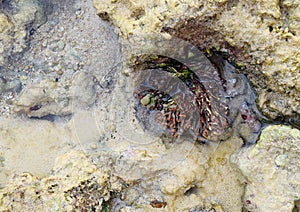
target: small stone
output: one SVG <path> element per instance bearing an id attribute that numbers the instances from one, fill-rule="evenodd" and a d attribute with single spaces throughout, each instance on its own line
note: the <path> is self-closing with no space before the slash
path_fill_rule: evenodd
<path id="1" fill-rule="evenodd" d="M 73 68 L 75 71 L 79 70 L 78 64 L 74 64 L 73 67 Z"/>
<path id="2" fill-rule="evenodd" d="M 62 51 L 64 49 L 65 45 L 65 43 L 61 41 L 60 40 L 57 44 L 57 46 L 58 50 Z"/>
<path id="3" fill-rule="evenodd" d="M 62 75 L 63 73 L 64 72 L 60 69 L 61 70 L 57 70 L 56 72 L 58 75 Z"/>
<path id="4" fill-rule="evenodd" d="M 275 159 L 275 163 L 277 166 L 281 166 L 282 167 L 286 165 L 288 161 L 287 158 L 288 160 L 288 156 L 284 154 L 280 154 L 282 155 L 278 155 Z"/>
<path id="5" fill-rule="evenodd" d="M 58 32 L 63 32 L 65 30 L 64 27 L 59 27 L 58 30 Z"/>
<path id="6" fill-rule="evenodd" d="M 54 67 L 54 70 L 57 72 L 62 69 L 62 67 L 59 63 L 58 65 Z"/>
<path id="7" fill-rule="evenodd" d="M 0 94 L 5 90 L 6 82 L 3 78 L 0 78 Z"/>
<path id="8" fill-rule="evenodd" d="M 109 129 L 111 132 L 115 132 L 116 128 L 117 127 L 113 124 L 112 123 L 109 127 Z"/>
<path id="9" fill-rule="evenodd" d="M 47 47 L 48 41 L 46 40 L 45 39 L 42 43 L 43 48 L 44 47 Z"/>
<path id="10" fill-rule="evenodd" d="M 84 12 L 83 10 L 79 9 L 75 12 L 76 16 L 77 19 L 82 19 Z"/>
<path id="11" fill-rule="evenodd" d="M 22 88 L 22 84 L 20 80 L 16 79 L 16 80 L 9 81 L 6 85 L 6 91 L 10 91 L 19 92 Z"/>
<path id="12" fill-rule="evenodd" d="M 97 149 L 97 145 L 94 143 L 92 144 L 91 145 L 92 150 L 93 149 Z"/>
<path id="13" fill-rule="evenodd" d="M 147 95 L 143 97 L 140 101 L 143 106 L 146 106 L 150 103 L 151 99 L 151 95 L 147 94 Z"/>

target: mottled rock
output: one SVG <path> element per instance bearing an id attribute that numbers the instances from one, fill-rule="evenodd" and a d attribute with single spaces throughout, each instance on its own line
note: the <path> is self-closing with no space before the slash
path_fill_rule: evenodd
<path id="1" fill-rule="evenodd" d="M 70 96 L 68 87 L 64 87 L 59 85 L 58 83 L 44 80 L 38 83 L 34 83 L 25 88 L 20 95 L 14 102 L 14 108 L 15 112 L 27 114 L 30 117 L 42 117 L 50 114 L 57 115 L 67 115 L 71 114 L 72 109 L 69 96 Z"/>
<path id="2" fill-rule="evenodd" d="M 0 66 L 6 67 L 10 61 L 9 60 L 10 57 L 23 52 L 28 46 L 30 38 L 30 34 L 46 21 L 46 16 L 48 5 L 46 1 L 30 0 L 20 0 L 18 1 L 15 0 L 11 1 L 6 1 L 2 3 L 2 7 L 0 13 L 0 41 Z"/>
<path id="3" fill-rule="evenodd" d="M 169 38 L 174 35 L 204 49 L 213 47 L 230 54 L 234 57 L 236 64 L 244 67 L 244 71 L 259 95 L 258 100 L 260 108 L 269 118 L 275 119 L 284 116 L 287 121 L 291 117 L 299 122 L 300 118 L 299 95 L 299 68 L 300 64 L 298 47 L 300 39 L 299 34 L 299 4 L 295 1 L 280 1 L 276 0 L 268 1 L 229 1 L 225 0 L 213 1 L 192 1 L 186 2 L 178 1 L 138 2 L 132 1 L 124 2 L 116 1 L 94 0 L 94 5 L 100 17 L 111 22 L 116 27 L 116 31 L 123 37 L 124 53 L 124 64 L 134 64 L 136 54 L 141 48 L 150 49 L 153 44 L 152 38 L 159 34 L 165 38 Z"/>
<path id="4" fill-rule="evenodd" d="M 70 211 L 74 210 L 85 211 L 90 210 L 97 211 L 101 211 L 102 207 L 102 202 L 108 200 L 110 196 L 109 191 L 108 176 L 105 171 L 97 168 L 88 158 L 84 153 L 77 151 L 72 151 L 58 158 L 54 167 L 52 174 L 48 178 L 39 179 L 28 173 L 24 173 L 20 175 L 16 175 L 4 189 L 0 191 L 0 209 L 3 210 L 34 211 L 41 210 L 55 211 L 59 210 Z"/>
<path id="5" fill-rule="evenodd" d="M 269 126 L 262 131 L 260 138 L 256 145 L 243 149 L 232 158 L 237 164 L 246 178 L 247 184 L 244 199 L 245 208 L 250 211 L 291 211 L 294 207 L 294 201 L 299 200 L 300 194 L 300 131 L 286 126 L 277 125 L 273 126 Z"/>
<path id="6" fill-rule="evenodd" d="M 27 86 L 20 95 L 14 102 L 14 108 L 15 112 L 19 113 L 23 113 L 31 117 L 41 117 L 49 115 L 53 115 L 64 116 L 72 114 L 74 110 L 80 108 L 84 108 L 90 105 L 95 102 L 96 96 L 94 88 L 94 84 L 92 76 L 88 75 L 84 73 L 80 73 L 75 76 L 73 80 L 62 84 L 58 82 L 45 80 L 32 84 Z"/>
<path id="7" fill-rule="evenodd" d="M 14 80 L 7 80 L 3 78 L 0 77 L 0 94 L 4 93 L 5 92 L 17 92 L 21 90 L 22 86 L 22 85 L 21 81 L 16 79 Z"/>

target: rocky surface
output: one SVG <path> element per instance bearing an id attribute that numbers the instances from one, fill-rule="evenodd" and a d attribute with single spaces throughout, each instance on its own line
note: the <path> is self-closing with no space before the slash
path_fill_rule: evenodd
<path id="1" fill-rule="evenodd" d="M 5 69 L 14 67 L 9 67 L 10 61 L 13 57 L 17 56 L 22 53 L 28 48 L 30 40 L 30 35 L 42 24 L 46 22 L 47 18 L 47 13 L 49 12 L 50 8 L 46 1 L 29 0 L 13 1 L 4 1 L 3 4 L 1 0 L 1 7 L 0 24 L 1 22 L 0 35 L 1 40 L 0 47 L 0 63 L 1 71 L 5 71 Z"/>
<path id="2" fill-rule="evenodd" d="M 86 211 L 90 210 L 95 211 L 101 211 L 103 202 L 108 200 L 110 196 L 109 192 L 108 177 L 105 170 L 102 170 L 96 167 L 82 152 L 74 151 L 70 151 L 70 152 L 58 158 L 51 175 L 46 178 L 40 179 L 28 173 L 14 176 L 7 185 L 5 191 L 0 192 L 0 209 L 3 211 L 7 210 L 30 211 L 37 211 L 42 210 L 51 211 L 64 210 L 68 211 L 73 210 Z"/>
<path id="3" fill-rule="evenodd" d="M 270 126 L 263 130 L 259 140 L 256 145 L 242 150 L 232 158 L 238 165 L 243 174 L 246 178 L 247 184 L 244 196 L 244 202 L 245 208 L 249 211 L 292 211 L 295 203 L 300 197 L 300 165 L 299 160 L 300 150 L 299 146 L 300 138 L 300 131 L 289 127 L 277 125 L 279 126 Z"/>
<path id="4" fill-rule="evenodd" d="M 273 119 L 284 119 L 298 125 L 300 112 L 299 101 L 299 59 L 298 55 L 299 35 L 299 18 L 296 11 L 299 11 L 299 4 L 295 1 L 271 1 L 267 3 L 263 1 L 228 1 L 224 0 L 214 1 L 177 1 L 139 2 L 131 1 L 125 2 L 114 1 L 108 2 L 101 0 L 94 0 L 94 4 L 100 17 L 110 21 L 117 29 L 118 34 L 125 38 L 125 46 L 129 45 L 127 63 L 129 58 L 140 52 L 140 45 L 145 50 L 153 45 L 151 38 L 160 35 L 167 38 L 174 35 L 187 41 L 203 49 L 214 48 L 225 52 L 234 57 L 236 64 L 243 67 L 243 71 L 248 77 L 259 95 L 258 104 L 264 114 Z"/>
<path id="5" fill-rule="evenodd" d="M 91 3 L 86 1 L 65 4 L 58 1 L 51 1 L 51 10 L 47 16 L 40 17 L 37 12 L 32 18 L 32 26 L 36 26 L 36 23 L 43 23 L 48 20 L 46 23 L 35 28 L 29 36 L 28 32 L 26 43 L 26 51 L 21 54 L 18 60 L 12 60 L 6 61 L 7 71 L 2 71 L 0 76 L 8 83 L 17 79 L 22 89 L 8 89 L 7 86 L 2 89 L 0 84 L 2 112 L 3 115 L 10 115 L 14 113 L 20 113 L 25 114 L 31 117 L 41 117 L 49 115 L 53 115 L 62 116 L 71 114 L 72 107 L 87 107 L 96 101 L 96 94 L 103 91 L 100 87 L 104 88 L 108 86 L 108 80 L 105 76 L 114 71 L 119 62 L 120 54 L 116 36 L 105 22 L 101 21 L 95 13 Z M 36 3 L 43 8 L 49 6 L 50 2 L 36 1 L 24 1 L 24 7 L 17 15 L 21 16 L 23 13 L 29 15 L 31 10 L 27 9 L 34 3 Z M 86 96 L 80 93 L 87 91 Z M 85 30 L 81 30 L 81 26 L 85 26 Z M 8 38 L 15 39 L 8 34 Z M 20 27 L 14 30 L 23 30 Z M 4 31 L 1 35 L 5 36 Z M 9 49 L 9 45 L 5 45 Z"/>
<path id="6" fill-rule="evenodd" d="M 25 172 L 29 172 L 37 177 L 44 177 L 49 174 L 54 164 L 55 158 L 69 150 L 74 146 L 71 132 L 67 125 L 61 120 L 54 124 L 54 123 L 44 120 L 28 120 L 20 118 L 16 119 L 1 117 L 0 122 L 0 158 L 2 158 L 0 168 L 0 177 L 1 181 L 0 186 L 4 186 L 6 182 L 13 174 Z"/>
<path id="7" fill-rule="evenodd" d="M 260 126 L 254 110 L 254 95 L 244 76 L 237 72 L 243 72 L 259 94 L 258 105 L 269 118 L 275 119 L 282 116 L 296 126 L 299 119 L 299 81 L 298 62 L 299 22 L 297 1 L 229 1 L 225 0 L 211 1 L 111 1 L 97 0 L 51 1 L 22 0 L 2 2 L 3 12 L 0 16 L 0 37 L 5 49 L 0 55 L 1 72 L 0 77 L 1 106 L 0 133 L 0 210 L 12 210 L 33 211 L 38 210 L 151 211 L 155 210 L 164 211 L 252 211 L 267 210 L 286 211 L 299 208 L 299 130 L 284 126 L 269 126 L 263 130 L 259 141 L 255 144 Z M 139 122 L 135 108 L 137 101 L 134 95 L 138 81 L 133 77 L 144 53 L 169 56 L 176 59 L 176 53 L 184 50 L 181 45 L 184 40 L 190 47 L 199 46 L 208 57 L 213 57 L 212 52 L 221 53 L 224 58 L 236 64 L 235 70 L 225 61 L 229 71 L 223 73 L 228 80 L 221 85 L 220 79 L 225 77 L 215 75 L 220 87 L 224 86 L 233 106 L 239 105 L 230 116 L 237 119 L 229 136 L 211 143 L 202 144 L 191 139 L 180 138 L 172 140 L 149 132 Z M 167 43 L 173 34 L 180 42 Z M 110 22 L 119 36 L 114 33 L 110 25 L 98 17 L 97 13 L 101 18 Z M 245 140 L 251 140 L 252 146 L 245 146 Z M 253 132 L 257 133 L 253 139 Z"/>
<path id="8" fill-rule="evenodd" d="M 171 211 L 175 210 L 186 211 L 213 209 L 220 211 L 240 211 L 242 206 L 240 198 L 243 193 L 243 175 L 237 175 L 238 171 L 229 161 L 228 153 L 232 151 L 232 145 L 237 141 L 230 143 L 224 143 L 219 147 L 223 149 L 210 158 L 209 154 L 202 152 L 209 150 L 205 148 L 184 148 L 168 150 L 164 150 L 169 156 L 179 151 L 189 151 L 188 155 L 183 162 L 177 162 L 175 167 L 172 160 L 161 165 L 160 158 L 154 155 L 154 149 L 138 147 L 129 151 L 116 151 L 110 152 L 101 150 L 101 155 L 98 149 L 97 156 L 88 157 L 81 151 L 70 151 L 58 158 L 49 177 L 39 178 L 27 173 L 14 176 L 0 192 L 0 206 L 2 210 L 13 209 L 20 209 L 24 211 L 37 210 L 44 207 L 48 210 L 83 210 L 93 208 L 97 211 L 106 206 L 111 212 L 120 209 L 131 211 L 153 211 L 153 201 L 166 202 L 165 208 L 161 208 L 162 211 Z M 231 196 L 219 194 L 222 193 L 231 192 Z M 225 183 L 216 179 L 226 179 Z M 148 168 L 142 168 L 145 164 Z M 217 150 L 213 147 L 211 151 Z"/>

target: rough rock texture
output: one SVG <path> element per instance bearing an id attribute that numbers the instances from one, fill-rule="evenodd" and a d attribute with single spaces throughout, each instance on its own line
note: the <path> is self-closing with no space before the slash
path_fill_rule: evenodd
<path id="1" fill-rule="evenodd" d="M 58 158 L 51 174 L 48 178 L 39 179 L 28 173 L 24 173 L 20 175 L 16 175 L 7 186 L 5 191 L 0 191 L 0 207 L 1 211 L 13 210 L 14 211 L 39 211 L 43 210 L 50 211 L 69 211 L 73 210 L 84 211 L 101 211 L 102 207 L 102 202 L 108 200 L 110 196 L 109 192 L 108 177 L 105 171 L 98 168 L 81 152 L 75 151 L 70 151 L 70 152 Z"/>
<path id="2" fill-rule="evenodd" d="M 125 39 L 124 45 L 130 44 L 129 50 L 124 49 L 125 54 L 129 55 L 125 60 L 127 65 L 130 57 L 135 56 L 138 48 L 151 46 L 151 38 L 159 33 L 167 39 L 171 35 L 184 39 L 204 49 L 213 48 L 227 52 L 233 56 L 236 64 L 242 67 L 259 94 L 258 104 L 263 112 L 271 119 L 284 118 L 298 125 L 300 112 L 299 101 L 300 97 L 299 51 L 297 47 L 300 41 L 299 20 L 299 4 L 295 1 L 290 0 L 280 1 L 276 0 L 268 1 L 255 0 L 251 1 L 182 1 L 178 0 L 168 1 L 114 1 L 94 0 L 94 4 L 100 17 L 109 21 L 117 27 L 116 31 Z"/>
<path id="3" fill-rule="evenodd" d="M 28 47 L 30 35 L 33 31 L 37 29 L 41 24 L 45 23 L 47 10 L 49 5 L 42 1 L 34 0 L 20 0 L 6 1 L 2 3 L 2 0 L 1 0 L 0 17 L 0 67 L 4 68 L 9 66 L 11 57 L 21 53 Z"/>
<path id="4" fill-rule="evenodd" d="M 137 119 L 134 114 L 134 102 L 133 94 L 135 87 L 131 84 L 133 79 L 129 78 L 120 77 L 114 89 L 110 95 L 109 103 L 107 110 L 94 112 L 94 123 L 101 123 L 102 131 L 100 138 L 100 142 L 95 142 L 95 147 L 96 151 L 87 150 L 89 154 L 98 165 L 103 164 L 110 167 L 112 179 L 111 178 L 112 190 L 118 194 L 122 200 L 118 207 L 125 208 L 131 208 L 132 210 L 153 211 L 151 201 L 155 200 L 165 202 L 167 204 L 163 211 L 178 211 L 216 208 L 221 207 L 225 211 L 240 211 L 242 207 L 241 197 L 243 193 L 244 184 L 244 180 L 236 166 L 229 161 L 229 156 L 240 148 L 243 142 L 242 139 L 235 137 L 228 141 L 220 143 L 212 143 L 208 145 L 202 145 L 191 140 L 176 139 L 172 142 L 159 136 L 144 130 Z M 88 123 L 93 126 L 93 121 Z M 232 194 L 228 196 L 228 190 Z M 84 119 L 83 115 L 80 119 Z"/>
<path id="5" fill-rule="evenodd" d="M 1 96 L 0 103 L 3 115 L 10 115 L 13 113 L 22 113 L 32 117 L 40 117 L 48 115 L 67 115 L 72 113 L 72 107 L 87 107 L 96 101 L 96 91 L 101 92 L 109 87 L 111 82 L 110 76 L 116 69 L 120 57 L 119 46 L 117 42 L 117 37 L 112 31 L 109 25 L 101 20 L 96 14 L 91 1 L 73 1 L 69 3 L 58 1 L 51 1 L 51 11 L 47 14 L 47 22 L 31 31 L 30 36 L 30 43 L 26 41 L 27 46 L 25 51 L 13 60 L 7 61 L 6 66 L 13 65 L 7 68 L 5 72 L 0 72 L 0 92 Z M 28 1 L 26 5 L 30 5 L 37 2 L 43 8 L 48 6 L 47 1 Z M 42 22 L 46 17 L 41 17 L 36 13 L 35 21 L 31 26 L 36 26 L 36 22 Z M 11 88 L 14 80 L 20 83 L 19 87 Z M 21 8 L 17 14 L 22 13 L 26 13 L 26 8 Z M 6 37 L 12 40 L 15 38 L 9 33 Z M 11 8 L 17 8 L 15 5 Z"/>
<path id="6" fill-rule="evenodd" d="M 300 131 L 286 126 L 270 126 L 263 130 L 259 140 L 255 146 L 243 149 L 236 155 L 233 158 L 236 162 L 244 175 L 246 177 L 247 183 L 244 199 L 244 205 L 247 210 L 252 211 L 291 211 L 294 207 L 294 201 L 300 200 Z"/>
<path id="7" fill-rule="evenodd" d="M 2 158 L 0 169 L 0 186 L 4 186 L 7 180 L 15 173 L 29 172 L 38 177 L 43 177 L 48 175 L 54 164 L 56 158 L 70 149 L 73 145 L 71 131 L 64 123 L 55 123 L 43 120 L 25 120 L 20 118 L 16 119 L 2 118 L 0 120 L 0 158 Z"/>
<path id="8" fill-rule="evenodd" d="M 255 62 L 261 65 L 261 71 L 265 78 L 266 87 L 261 87 L 259 93 L 258 104 L 262 110 L 272 118 L 279 117 L 283 115 L 287 116 L 300 115 L 300 109 L 299 105 L 300 95 L 300 75 L 299 71 L 300 65 L 299 49 L 295 46 L 300 46 L 300 31 L 295 25 L 299 25 L 300 20 L 297 16 L 294 11 L 299 9 L 299 4 L 291 1 L 275 1 L 254 1 L 245 3 L 239 2 L 236 6 L 225 12 L 220 16 L 216 30 L 221 31 L 226 40 L 231 46 L 235 46 L 241 48 L 252 57 Z M 255 81 L 259 81 L 258 77 Z"/>
<path id="9" fill-rule="evenodd" d="M 86 107 L 94 103 L 96 96 L 94 88 L 94 83 L 91 77 L 84 73 L 78 73 L 73 79 L 68 81 L 63 84 L 52 81 L 44 80 L 40 82 L 29 85 L 20 95 L 14 102 L 14 111 L 18 113 L 22 113 L 27 115 L 30 117 L 43 117 L 49 115 L 65 116 L 72 114 L 75 107 Z"/>
<path id="10" fill-rule="evenodd" d="M 241 197 L 243 193 L 243 177 L 229 161 L 229 156 L 236 141 L 230 143 L 223 143 L 220 147 L 221 151 L 217 151 L 212 157 L 202 151 L 214 151 L 215 149 L 200 148 L 182 144 L 180 149 L 176 148 L 169 150 L 164 150 L 167 157 L 171 158 L 180 151 L 188 151 L 189 155 L 182 161 L 166 161 L 163 165 L 159 156 L 155 155 L 155 148 L 136 147 L 130 150 L 128 146 L 125 151 L 116 151 L 109 153 L 102 150 L 101 154 L 93 155 L 88 157 L 81 151 L 71 151 L 57 158 L 56 163 L 49 177 L 38 178 L 28 173 L 24 173 L 11 178 L 10 182 L 0 192 L 0 210 L 11 209 L 26 211 L 43 209 L 50 210 L 70 210 L 75 209 L 79 210 L 94 209 L 98 211 L 103 207 L 107 207 L 111 211 L 118 209 L 133 211 L 153 211 L 152 201 L 156 200 L 166 202 L 166 207 L 161 211 L 198 211 L 202 209 L 214 209 L 218 211 L 240 211 L 242 207 Z M 163 144 L 152 144 L 163 151 Z"/>
<path id="11" fill-rule="evenodd" d="M 297 50 L 299 27 L 298 6 L 296 1 L 229 1 L 225 0 L 211 1 L 188 1 L 184 0 L 156 1 L 117 1 L 93 0 L 99 15 L 116 26 L 115 30 L 122 36 L 122 54 L 121 56 L 117 37 L 108 25 L 97 16 L 91 1 L 85 0 L 64 1 L 52 0 L 53 10 L 48 16 L 48 21 L 34 31 L 28 31 L 32 41 L 26 50 L 0 78 L 0 89 L 3 93 L 0 99 L 2 114 L 25 113 L 23 119 L 0 119 L 0 176 L 3 182 L 0 194 L 0 210 L 37 211 L 41 210 L 86 211 L 90 210 L 133 211 L 242 211 L 244 205 L 248 210 L 269 209 L 271 203 L 284 211 L 292 209 L 294 200 L 298 200 L 299 164 L 298 132 L 286 127 L 266 128 L 262 135 L 261 140 L 257 145 L 240 150 L 245 138 L 251 137 L 251 127 L 242 127 L 252 120 L 247 107 L 241 108 L 246 118 L 234 131 L 230 140 L 202 145 L 189 140 L 171 140 L 146 132 L 135 116 L 136 99 L 132 96 L 135 90 L 135 79 L 121 73 L 119 65 L 122 56 L 125 65 L 122 71 L 129 74 L 133 69 L 128 65 L 135 65 L 137 53 L 141 54 L 154 47 L 159 50 L 152 42 L 156 40 L 158 32 L 166 40 L 173 35 L 199 46 L 208 53 L 211 47 L 228 52 L 229 58 L 234 60 L 255 86 L 261 95 L 258 102 L 268 116 L 275 118 L 282 114 L 288 117 L 298 113 L 297 102 L 299 97 L 297 69 L 298 65 Z M 14 38 L 14 21 L 7 18 L 15 12 L 3 4 L 5 13 L 0 15 L 2 34 L 9 44 Z M 25 12 L 33 20 L 43 20 L 43 16 L 36 16 L 19 9 L 16 14 Z M 54 158 L 63 154 L 65 150 L 69 152 L 59 157 L 50 174 Z M 269 203 L 263 202 L 269 195 L 266 191 L 274 194 Z M 235 153 L 239 157 L 232 163 L 229 156 Z M 284 98 L 284 107 L 280 109 L 279 98 Z M 18 173 L 10 182 L 6 182 L 12 173 Z M 42 1 L 28 1 L 29 6 Z M 20 27 L 24 40 L 27 33 Z M 4 63 L 9 55 L 3 55 Z M 265 142 L 272 136 L 273 142 Z M 247 179 L 243 176 L 238 167 L 242 170 Z M 174 52 L 179 48 L 169 48 Z M 262 153 L 256 155 L 257 148 Z M 14 110 L 7 109 L 9 104 Z M 22 1 L 4 1 L 9 2 L 26 2 Z M 281 55 L 286 55 L 285 61 Z"/>

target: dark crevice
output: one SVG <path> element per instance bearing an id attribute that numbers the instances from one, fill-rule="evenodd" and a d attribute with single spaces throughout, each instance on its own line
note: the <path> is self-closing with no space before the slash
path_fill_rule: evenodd
<path id="1" fill-rule="evenodd" d="M 272 32 L 273 31 L 273 27 L 271 26 L 269 26 L 269 32 Z"/>
<path id="2" fill-rule="evenodd" d="M 185 191 L 184 195 L 187 196 L 189 196 L 193 194 L 197 195 L 199 192 L 199 188 L 197 186 L 193 186 L 191 187 L 186 191 Z"/>
<path id="3" fill-rule="evenodd" d="M 296 200 L 294 204 L 294 208 L 293 208 L 292 212 L 300 212 L 300 200 Z"/>
<path id="4" fill-rule="evenodd" d="M 61 121 L 66 122 L 70 121 L 73 115 L 74 114 L 64 115 L 65 116 L 60 115 L 48 114 L 50 115 L 46 115 L 41 117 L 30 117 L 30 119 L 39 120 L 44 120 L 52 122 L 59 122 Z"/>
<path id="5" fill-rule="evenodd" d="M 110 18 L 107 12 L 103 12 L 98 14 L 101 19 L 105 21 L 109 21 L 110 19 Z"/>

